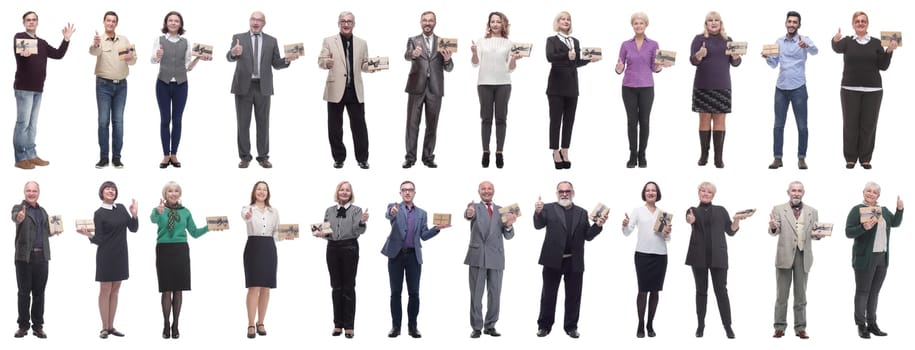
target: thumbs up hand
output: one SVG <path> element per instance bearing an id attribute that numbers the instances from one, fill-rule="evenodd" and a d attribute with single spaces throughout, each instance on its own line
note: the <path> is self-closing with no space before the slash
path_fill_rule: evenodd
<path id="1" fill-rule="evenodd" d="M 475 201 L 471 201 L 467 206 L 465 213 L 465 218 L 469 219 L 473 219 L 475 215 L 474 202 Z"/>
<path id="2" fill-rule="evenodd" d="M 360 224 L 364 225 L 367 221 L 369 218 L 368 208 L 366 208 L 363 212 L 361 216 Z"/>
<path id="3" fill-rule="evenodd" d="M 841 28 L 838 28 L 837 32 L 833 38 L 833 42 L 837 42 L 841 40 L 842 37 L 841 32 Z"/>
<path id="4" fill-rule="evenodd" d="M 538 199 L 536 203 L 535 204 L 535 214 L 539 215 L 542 211 L 544 204 L 542 201 L 542 200 L 541 196 L 538 196 Z"/>
<path id="5" fill-rule="evenodd" d="M 693 224 L 695 221 L 695 217 L 693 211 L 693 209 L 689 209 L 687 214 L 686 216 L 686 220 L 688 224 Z"/>
<path id="6" fill-rule="evenodd" d="M 24 221 L 26 214 L 26 207 L 27 206 L 23 205 L 21 206 L 21 210 L 17 213 L 16 220 L 17 223 L 22 223 L 20 222 Z"/>
<path id="7" fill-rule="evenodd" d="M 95 34 L 93 40 L 93 46 L 95 47 L 99 47 L 101 42 L 101 39 L 99 34 L 97 30 L 96 29 Z"/>
<path id="8" fill-rule="evenodd" d="M 706 44 L 704 41 L 701 47 L 697 52 L 695 56 L 698 61 L 700 61 L 706 57 L 707 55 L 707 51 Z"/>
<path id="9" fill-rule="evenodd" d="M 155 53 L 156 56 L 155 57 L 157 62 L 161 61 L 164 51 L 164 49 L 163 45 L 159 45 L 159 46 Z"/>
<path id="10" fill-rule="evenodd" d="M 241 56 L 242 54 L 242 47 L 240 43 L 240 39 L 236 39 L 236 42 L 234 46 L 232 47 L 231 52 L 232 56 Z"/>
<path id="11" fill-rule="evenodd" d="M 627 227 L 628 226 L 630 222 L 630 217 L 629 219 L 628 213 L 626 213 L 622 222 L 622 226 L 625 227 Z"/>
<path id="12" fill-rule="evenodd" d="M 157 208 L 157 211 L 160 215 L 164 213 L 165 204 L 164 199 L 160 199 L 160 202 Z"/>
<path id="13" fill-rule="evenodd" d="M 325 67 L 328 69 L 332 69 L 334 65 L 333 53 L 329 52 L 328 51 L 328 55 L 325 59 Z"/>

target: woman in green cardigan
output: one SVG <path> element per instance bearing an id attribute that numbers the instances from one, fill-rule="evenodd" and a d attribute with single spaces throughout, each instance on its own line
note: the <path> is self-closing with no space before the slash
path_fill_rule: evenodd
<path id="1" fill-rule="evenodd" d="M 901 224 L 904 206 L 902 200 L 897 195 L 896 210 L 895 214 L 885 207 L 877 205 L 881 189 L 879 185 L 873 182 L 868 182 L 865 186 L 863 192 L 864 202 L 853 207 L 847 217 L 846 230 L 846 237 L 854 239 L 852 251 L 852 263 L 854 268 L 856 289 L 854 304 L 854 319 L 858 329 L 858 335 L 862 338 L 869 339 L 871 334 L 878 336 L 887 336 L 885 332 L 881 331 L 876 322 L 876 309 L 880 290 L 887 273 L 890 231 L 891 227 L 897 227 Z"/>
<path id="2" fill-rule="evenodd" d="M 157 224 L 156 266 L 164 323 L 162 338 L 179 338 L 178 321 L 182 304 L 182 291 L 191 289 L 189 248 L 187 242 L 188 232 L 193 238 L 198 238 L 208 232 L 208 226 L 197 227 L 189 210 L 181 205 L 180 198 L 182 193 L 181 186 L 172 181 L 165 184 L 162 190 L 162 197 L 158 206 L 152 212 L 150 217 L 153 224 Z M 173 313 L 173 322 L 169 323 L 169 313 Z"/>

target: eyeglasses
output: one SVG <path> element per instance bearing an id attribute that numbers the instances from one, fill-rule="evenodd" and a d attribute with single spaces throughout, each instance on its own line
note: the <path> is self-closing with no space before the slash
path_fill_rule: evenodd
<path id="1" fill-rule="evenodd" d="M 339 23 L 341 25 L 353 25 L 354 23 L 354 21 L 352 20 L 340 20 Z"/>
<path id="2" fill-rule="evenodd" d="M 557 194 L 562 195 L 567 195 L 572 193 L 574 191 L 570 190 L 559 190 L 558 189 Z"/>
<path id="3" fill-rule="evenodd" d="M 403 188 L 399 190 L 401 191 L 399 192 L 404 193 L 411 193 L 415 192 L 415 189 L 411 188 Z"/>

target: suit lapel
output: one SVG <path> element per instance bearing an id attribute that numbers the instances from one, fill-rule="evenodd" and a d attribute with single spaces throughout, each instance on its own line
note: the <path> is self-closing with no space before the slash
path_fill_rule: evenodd
<path id="1" fill-rule="evenodd" d="M 565 210 L 562 206 L 557 203 L 553 206 L 554 208 L 555 213 L 556 211 L 556 216 L 558 220 L 561 224 L 564 230 L 568 231 L 569 229 L 568 224 L 566 223 L 564 210 Z"/>
<path id="2" fill-rule="evenodd" d="M 792 232 L 797 233 L 797 221 L 794 215 L 793 210 L 790 206 L 791 205 L 786 205 L 785 211 L 785 215 L 787 218 L 791 228 Z"/>

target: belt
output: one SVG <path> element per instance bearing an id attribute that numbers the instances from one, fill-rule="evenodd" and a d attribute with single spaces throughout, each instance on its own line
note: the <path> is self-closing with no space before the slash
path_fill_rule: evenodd
<path id="1" fill-rule="evenodd" d="M 105 81 L 110 83 L 117 84 L 126 83 L 126 78 L 124 79 L 115 79 L 115 80 L 103 78 L 101 77 L 97 77 L 97 79 Z"/>
<path id="2" fill-rule="evenodd" d="M 563 253 L 562 258 L 569 258 L 573 256 L 573 254 L 564 254 Z"/>
<path id="3" fill-rule="evenodd" d="M 260 80 L 262 79 L 258 78 L 252 78 L 251 81 L 251 83 L 260 83 Z"/>
<path id="4" fill-rule="evenodd" d="M 34 253 L 38 253 L 43 252 L 43 248 L 33 248 L 31 251 Z"/>
<path id="5" fill-rule="evenodd" d="M 415 252 L 415 248 L 402 248 L 400 252 L 403 253 L 411 253 Z"/>

